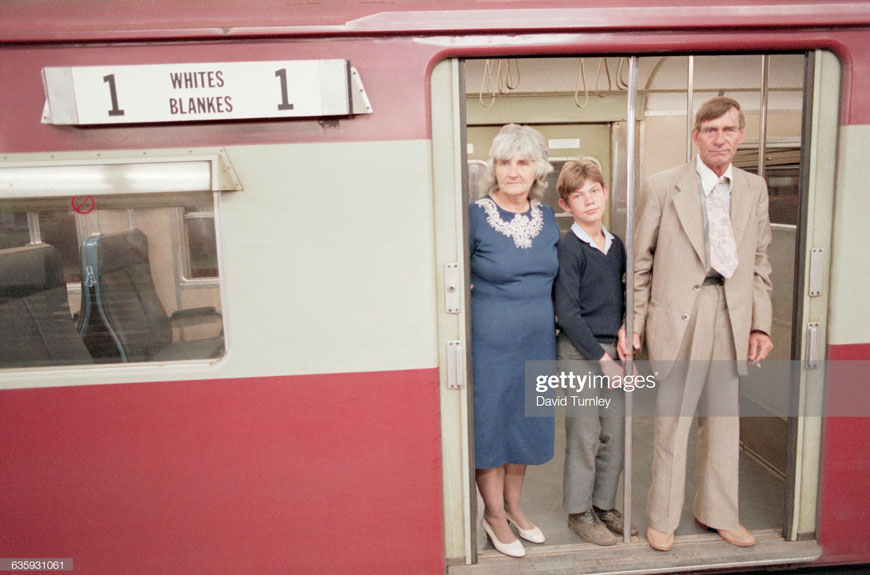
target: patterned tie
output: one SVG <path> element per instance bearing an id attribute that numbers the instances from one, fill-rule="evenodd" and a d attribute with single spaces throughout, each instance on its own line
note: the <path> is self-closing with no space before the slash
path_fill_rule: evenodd
<path id="1" fill-rule="evenodd" d="M 713 188 L 706 200 L 710 254 L 710 266 L 724 277 L 729 278 L 733 275 L 738 263 L 736 245 L 732 230 L 728 205 L 725 196 L 725 192 L 720 188 L 726 183 L 723 181 Z"/>

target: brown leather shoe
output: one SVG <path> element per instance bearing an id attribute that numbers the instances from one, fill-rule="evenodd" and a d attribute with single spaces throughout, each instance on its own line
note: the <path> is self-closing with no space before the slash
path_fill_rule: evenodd
<path id="1" fill-rule="evenodd" d="M 608 546 L 617 544 L 618 540 L 613 534 L 604 524 L 593 510 L 590 509 L 583 513 L 573 514 L 569 514 L 568 522 L 568 526 L 580 536 L 583 540 L 597 545 Z"/>
<path id="2" fill-rule="evenodd" d="M 647 541 L 652 548 L 659 551 L 668 551 L 673 547 L 674 541 L 674 533 L 665 533 L 657 530 L 651 527 L 648 527 L 646 534 Z"/>
<path id="3" fill-rule="evenodd" d="M 751 532 L 741 525 L 738 525 L 738 528 L 734 530 L 717 530 L 722 539 L 731 544 L 740 547 L 751 547 L 757 542 Z"/>
<path id="4" fill-rule="evenodd" d="M 715 529 L 704 524 L 695 518 L 695 521 L 698 526 L 705 529 L 718 532 L 722 539 L 731 544 L 740 547 L 750 547 L 756 544 L 756 540 L 750 531 L 743 526 L 739 524 L 737 529 L 733 530 Z"/>

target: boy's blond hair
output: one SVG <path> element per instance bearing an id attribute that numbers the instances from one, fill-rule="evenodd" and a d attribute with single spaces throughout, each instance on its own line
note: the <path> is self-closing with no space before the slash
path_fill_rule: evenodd
<path id="1" fill-rule="evenodd" d="M 581 156 L 577 160 L 566 162 L 562 168 L 557 183 L 557 188 L 559 196 L 563 201 L 567 202 L 571 193 L 591 181 L 599 183 L 602 187 L 606 186 L 600 166 L 596 161 L 590 158 L 585 158 Z"/>

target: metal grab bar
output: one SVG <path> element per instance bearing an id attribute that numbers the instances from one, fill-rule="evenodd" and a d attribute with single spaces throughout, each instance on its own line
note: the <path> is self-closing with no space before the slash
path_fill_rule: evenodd
<path id="1" fill-rule="evenodd" d="M 626 168 L 627 172 L 626 191 L 626 226 L 625 235 L 626 257 L 626 314 L 625 329 L 627 342 L 630 350 L 632 349 L 633 329 L 633 252 L 633 233 L 632 218 L 634 191 L 636 179 L 635 148 L 637 85 L 637 56 L 632 56 L 629 60 L 629 69 L 627 123 Z M 624 444 L 625 448 L 624 461 L 624 493 L 623 510 L 624 524 L 623 535 L 625 544 L 631 541 L 632 497 L 632 410 L 633 406 L 631 394 L 625 394 L 625 435 Z M 625 364 L 626 373 L 633 373 L 633 360 L 628 358 Z"/>

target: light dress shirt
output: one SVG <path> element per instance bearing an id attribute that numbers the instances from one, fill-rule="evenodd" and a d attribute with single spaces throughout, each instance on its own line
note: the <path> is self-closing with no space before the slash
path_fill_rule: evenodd
<path id="1" fill-rule="evenodd" d="M 716 276 L 720 275 L 711 268 L 710 263 L 709 235 L 706 202 L 707 197 L 718 184 L 723 183 L 722 189 L 726 203 L 730 211 L 730 192 L 733 170 L 732 172 L 733 165 L 731 163 L 722 176 L 717 176 L 701 159 L 699 154 L 696 158 L 696 172 L 698 177 L 701 194 L 701 203 L 704 228 L 706 267 L 706 272 L 707 276 Z"/>
<path id="2" fill-rule="evenodd" d="M 599 247 L 579 225 L 575 222 L 570 228 L 573 233 L 582 241 L 601 251 L 602 251 Z M 605 243 L 603 252 L 606 256 L 612 244 L 613 236 L 602 224 L 601 228 L 605 238 Z"/>

